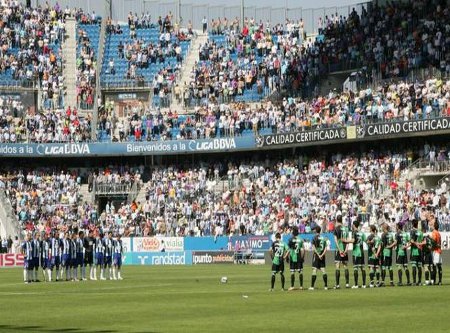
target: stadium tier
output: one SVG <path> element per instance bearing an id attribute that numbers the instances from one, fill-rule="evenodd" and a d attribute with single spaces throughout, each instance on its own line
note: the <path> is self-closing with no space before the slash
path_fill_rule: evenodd
<path id="1" fill-rule="evenodd" d="M 447 145 L 441 141 L 450 129 L 450 94 L 448 38 L 444 32 L 449 13 L 438 2 L 434 11 L 426 6 L 427 1 L 368 4 L 359 11 L 349 11 L 348 16 L 326 15 L 318 20 L 318 36 L 307 35 L 302 17 L 288 19 L 283 23 L 246 18 L 229 20 L 225 18 L 203 18 L 204 31 L 193 30 L 191 21 L 185 25 L 170 12 L 162 16 L 129 12 L 125 20 L 113 20 L 106 15 L 48 4 L 30 9 L 17 1 L 2 1 L 0 100 L 0 157 L 29 158 L 33 165 L 20 171 L 5 167 L 2 180 L 23 229 L 43 229 L 54 216 L 65 217 L 55 224 L 81 228 L 90 224 L 128 232 L 179 235 L 208 235 L 237 233 L 242 223 L 246 233 L 258 234 L 276 231 L 303 220 L 316 223 L 324 216 L 329 221 L 345 209 L 349 223 L 363 214 L 362 209 L 371 211 L 363 219 L 366 228 L 377 215 L 373 207 L 375 198 L 388 190 L 394 193 L 393 185 L 415 160 L 407 157 L 407 149 L 387 149 L 379 142 L 398 143 L 414 138 L 413 155 L 429 161 L 429 166 L 442 177 L 447 168 Z M 145 159 L 145 168 L 136 173 L 137 183 L 97 171 L 109 157 L 131 158 L 131 163 L 120 162 L 120 175 Z M 342 83 L 320 95 L 315 87 L 325 84 L 333 72 L 349 69 L 365 79 L 358 81 L 358 87 L 344 88 Z M 40 158 L 57 159 L 86 157 L 86 165 L 75 167 L 38 168 Z M 424 195 L 415 188 L 408 193 L 407 182 L 402 182 L 412 207 Z M 343 151 L 323 156 L 312 150 L 321 145 L 324 149 L 333 144 Z M 180 167 L 180 160 L 188 162 L 186 154 L 209 166 Z M 21 81 L 25 79 L 35 83 L 29 87 L 10 88 L 6 80 Z M 360 146 L 378 147 L 352 156 L 347 148 Z M 300 163 L 295 156 L 307 149 L 311 161 Z M 266 163 L 258 154 L 283 153 Z M 70 45 L 75 45 L 76 64 L 67 56 Z M 76 105 L 67 105 L 65 97 L 75 92 Z M 248 163 L 242 155 L 250 152 L 260 159 Z M 80 200 L 89 197 L 88 214 Z M 36 205 L 46 205 L 46 211 L 36 214 Z M 418 146 L 432 145 L 425 154 Z M 238 156 L 236 160 L 222 158 L 229 154 Z M 147 157 L 151 158 L 152 168 L 147 168 Z M 409 215 L 415 211 L 405 203 Z M 435 151 L 435 162 L 428 154 Z M 432 195 L 433 206 L 439 195 Z M 305 224 L 301 231 L 313 229 Z M 395 211 L 387 211 L 390 219 Z M 60 170 L 68 179 L 61 179 Z"/>

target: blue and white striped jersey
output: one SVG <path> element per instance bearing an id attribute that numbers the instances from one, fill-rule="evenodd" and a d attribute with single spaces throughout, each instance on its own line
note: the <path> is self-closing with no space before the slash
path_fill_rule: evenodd
<path id="1" fill-rule="evenodd" d="M 84 253 L 84 243 L 83 239 L 79 238 L 76 241 L 76 252 L 79 253 Z"/>
<path id="2" fill-rule="evenodd" d="M 104 253 L 105 248 L 104 247 L 103 240 L 99 237 L 98 236 L 95 240 L 94 249 L 95 253 Z"/>
<path id="3" fill-rule="evenodd" d="M 40 241 L 36 239 L 34 239 L 31 241 L 32 247 L 32 257 L 35 258 L 39 258 L 40 254 Z"/>
<path id="4" fill-rule="evenodd" d="M 70 247 L 70 255 L 72 259 L 76 258 L 76 242 L 75 240 L 71 240 Z"/>
<path id="5" fill-rule="evenodd" d="M 25 259 L 30 260 L 32 257 L 32 245 L 31 241 L 25 241 L 22 245 L 23 255 L 24 253 Z"/>
<path id="6" fill-rule="evenodd" d="M 114 253 L 118 254 L 122 254 L 123 252 L 122 240 L 115 240 L 114 243 Z"/>
<path id="7" fill-rule="evenodd" d="M 104 238 L 105 255 L 105 256 L 110 257 L 112 256 L 113 250 L 113 240 L 108 238 L 106 238 L 105 240 Z"/>
<path id="8" fill-rule="evenodd" d="M 50 246 L 49 242 L 45 240 L 43 240 L 41 244 L 41 256 L 43 259 L 47 259 L 49 258 Z"/>
<path id="9" fill-rule="evenodd" d="M 63 245 L 62 254 L 65 255 L 70 255 L 71 240 L 66 238 L 63 241 Z"/>
<path id="10" fill-rule="evenodd" d="M 61 255 L 61 245 L 62 247 L 61 240 L 58 238 L 52 238 L 50 241 L 51 256 L 54 257 L 62 256 Z"/>

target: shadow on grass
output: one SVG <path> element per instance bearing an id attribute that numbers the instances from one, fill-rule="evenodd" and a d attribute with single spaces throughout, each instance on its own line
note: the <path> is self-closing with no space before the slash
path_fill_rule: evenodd
<path id="1" fill-rule="evenodd" d="M 48 329 L 41 326 L 30 326 L 10 325 L 0 325 L 0 331 L 6 331 L 29 332 L 37 332 L 50 333 L 52 332 L 73 333 L 115 333 L 119 331 L 113 330 L 88 330 L 76 328 L 66 328 Z M 150 333 L 152 332 L 147 332 Z"/>

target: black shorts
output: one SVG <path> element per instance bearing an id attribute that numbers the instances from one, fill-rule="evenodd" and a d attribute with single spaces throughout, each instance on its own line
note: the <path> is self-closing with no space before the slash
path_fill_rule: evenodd
<path id="1" fill-rule="evenodd" d="M 272 264 L 272 272 L 277 273 L 279 272 L 282 273 L 284 272 L 284 262 L 279 263 L 281 264 L 275 265 L 277 264 Z"/>
<path id="2" fill-rule="evenodd" d="M 408 260 L 406 255 L 402 255 L 402 256 L 397 255 L 396 260 L 396 264 L 399 265 L 408 265 Z"/>
<path id="3" fill-rule="evenodd" d="M 290 271 L 292 272 L 299 271 L 303 269 L 303 262 L 300 258 L 297 262 L 290 261 Z"/>
<path id="4" fill-rule="evenodd" d="M 368 264 L 369 266 L 378 267 L 380 266 L 380 259 L 378 258 L 369 258 L 368 260 Z"/>
<path id="5" fill-rule="evenodd" d="M 87 265 L 93 265 L 94 260 L 93 259 L 93 252 L 85 252 L 84 259 L 84 264 Z"/>
<path id="6" fill-rule="evenodd" d="M 348 253 L 344 253 L 346 254 L 343 256 L 341 256 L 339 251 L 335 251 L 335 262 L 348 262 Z"/>
<path id="7" fill-rule="evenodd" d="M 352 263 L 353 261 L 353 266 L 355 267 L 364 266 L 365 264 L 364 256 L 357 257 L 353 256 L 352 259 L 353 259 Z"/>
<path id="8" fill-rule="evenodd" d="M 421 252 L 420 251 L 419 255 L 411 255 L 410 257 L 410 261 L 413 266 L 422 266 L 423 261 L 423 257 Z"/>
<path id="9" fill-rule="evenodd" d="M 314 254 L 313 256 L 312 267 L 317 269 L 326 268 L 325 257 L 321 259 L 316 255 Z"/>
<path id="10" fill-rule="evenodd" d="M 387 257 L 389 256 L 383 256 L 381 262 L 381 266 L 384 267 L 392 267 L 392 258 L 391 256 Z"/>
<path id="11" fill-rule="evenodd" d="M 423 265 L 429 266 L 433 265 L 433 257 L 431 252 L 424 252 L 422 253 L 423 257 L 423 262 L 422 260 Z"/>

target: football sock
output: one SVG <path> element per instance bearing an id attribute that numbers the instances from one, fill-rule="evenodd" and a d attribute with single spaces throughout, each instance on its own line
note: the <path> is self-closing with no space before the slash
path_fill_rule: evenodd
<path id="1" fill-rule="evenodd" d="M 438 276 L 438 282 L 441 283 L 442 283 L 442 264 L 437 264 Z"/>
<path id="2" fill-rule="evenodd" d="M 354 281 L 356 287 L 358 284 L 358 271 L 356 268 L 354 271 Z"/>
<path id="3" fill-rule="evenodd" d="M 291 273 L 291 286 L 293 289 L 295 282 L 295 273 Z"/>
<path id="4" fill-rule="evenodd" d="M 271 279 L 271 289 L 275 288 L 274 287 L 275 281 L 275 276 L 276 275 L 272 274 Z"/>
<path id="5" fill-rule="evenodd" d="M 416 266 L 414 266 L 412 268 L 412 272 L 413 282 L 415 285 L 417 278 L 417 270 Z"/>
<path id="6" fill-rule="evenodd" d="M 406 268 L 405 271 L 406 276 L 407 280 L 407 284 L 410 284 L 410 273 L 408 268 Z"/>
<path id="7" fill-rule="evenodd" d="M 402 283 L 402 269 L 400 269 L 402 268 L 398 269 L 398 273 L 399 283 Z"/>
<path id="8" fill-rule="evenodd" d="M 383 282 L 385 281 L 386 273 L 385 269 L 382 269 L 381 274 L 381 278 Z"/>
<path id="9" fill-rule="evenodd" d="M 325 287 L 327 287 L 327 274 L 325 274 L 327 273 L 323 274 L 323 279 Z"/>
<path id="10" fill-rule="evenodd" d="M 53 281 L 52 280 L 52 271 L 49 269 L 47 269 L 48 279 L 49 282 Z"/>
<path id="11" fill-rule="evenodd" d="M 392 268 L 390 268 L 389 271 L 390 281 L 393 282 L 394 278 L 394 273 Z"/>
<path id="12" fill-rule="evenodd" d="M 23 274 L 24 278 L 24 282 L 27 282 L 28 280 L 28 272 L 27 274 L 28 270 L 26 269 L 24 269 Z"/>
<path id="13" fill-rule="evenodd" d="M 362 276 L 363 284 L 365 287 L 366 283 L 366 271 L 364 270 L 362 270 Z"/>
<path id="14" fill-rule="evenodd" d="M 300 273 L 299 275 L 300 287 L 303 287 L 303 273 Z"/>
<path id="15" fill-rule="evenodd" d="M 336 285 L 338 286 L 340 281 L 340 271 L 338 268 L 335 272 Z"/>
<path id="16" fill-rule="evenodd" d="M 373 269 L 371 269 L 369 273 L 370 282 L 373 283 L 374 281 L 375 273 Z"/>
<path id="17" fill-rule="evenodd" d="M 430 273 L 427 269 L 424 274 L 425 278 L 425 281 L 429 281 L 430 279 Z"/>
<path id="18" fill-rule="evenodd" d="M 349 284 L 349 271 L 347 267 L 345 270 L 345 276 L 346 284 Z"/>
<path id="19" fill-rule="evenodd" d="M 376 277 L 377 281 L 380 281 L 380 273 L 378 270 L 376 273 Z"/>
<path id="20" fill-rule="evenodd" d="M 281 273 L 281 279 L 282 289 L 284 289 L 285 285 L 285 277 L 283 273 Z"/>
<path id="21" fill-rule="evenodd" d="M 437 272 L 436 265 L 432 265 L 431 268 L 431 280 L 434 282 L 436 282 L 436 278 Z"/>
<path id="22" fill-rule="evenodd" d="M 418 267 L 418 283 L 421 283 L 422 275 L 422 267 Z"/>
<path id="23" fill-rule="evenodd" d="M 312 275 L 311 286 L 313 289 L 315 284 L 316 279 L 316 275 Z"/>

